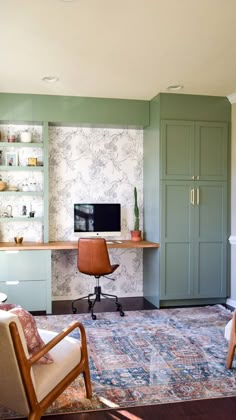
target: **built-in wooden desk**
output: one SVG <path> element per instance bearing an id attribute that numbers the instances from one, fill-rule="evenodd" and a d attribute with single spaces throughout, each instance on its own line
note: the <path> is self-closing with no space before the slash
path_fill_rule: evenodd
<path id="1" fill-rule="evenodd" d="M 51 294 L 51 277 L 52 265 L 51 256 L 52 252 L 75 250 L 78 248 L 78 241 L 57 241 L 48 243 L 26 242 L 19 244 L 12 242 L 0 242 L 0 263 L 1 267 L 0 276 L 0 291 L 8 296 L 9 303 L 17 303 L 26 309 L 33 311 L 45 310 L 49 315 L 52 311 Z M 150 252 L 146 252 L 147 254 L 152 253 L 151 249 L 156 250 L 160 244 L 147 241 L 141 241 L 137 242 L 129 240 L 112 240 L 107 242 L 108 248 L 117 248 L 121 249 L 128 248 L 150 249 Z"/>
<path id="2" fill-rule="evenodd" d="M 0 251 L 11 251 L 17 250 L 21 251 L 26 250 L 68 250 L 77 249 L 78 245 L 78 241 L 52 241 L 47 243 L 25 242 L 21 244 L 16 244 L 13 242 L 0 242 Z M 160 244 L 143 240 L 137 242 L 130 240 L 112 240 L 107 242 L 108 248 L 159 248 Z"/>

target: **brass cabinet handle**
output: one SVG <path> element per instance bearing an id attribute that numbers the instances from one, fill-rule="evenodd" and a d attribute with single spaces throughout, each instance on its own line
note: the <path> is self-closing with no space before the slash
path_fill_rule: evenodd
<path id="1" fill-rule="evenodd" d="M 197 188 L 197 205 L 199 205 L 200 201 L 200 190 L 201 189 Z"/>
<path id="2" fill-rule="evenodd" d="M 194 189 L 191 189 L 190 194 L 190 203 L 193 205 L 195 205 L 195 198 Z"/>

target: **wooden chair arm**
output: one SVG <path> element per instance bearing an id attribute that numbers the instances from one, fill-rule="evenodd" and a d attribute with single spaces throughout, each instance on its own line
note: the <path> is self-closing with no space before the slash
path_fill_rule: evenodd
<path id="1" fill-rule="evenodd" d="M 13 320 L 9 325 L 11 335 L 16 356 L 18 362 L 24 388 L 25 388 L 26 396 L 29 405 L 30 413 L 28 418 L 33 419 L 39 419 L 45 410 L 66 388 L 80 373 L 83 373 L 85 384 L 87 398 L 91 398 L 92 394 L 87 350 L 86 337 L 84 326 L 79 322 L 74 322 L 57 335 L 40 349 L 38 352 L 28 359 L 25 354 L 18 329 L 16 324 Z M 71 332 L 76 328 L 79 328 L 80 332 L 81 354 L 80 362 L 70 371 L 67 374 L 59 383 L 55 384 L 54 388 L 44 397 L 42 401 L 38 401 L 31 374 L 32 365 L 54 347 Z"/>
<path id="2" fill-rule="evenodd" d="M 39 359 L 47 353 L 61 341 L 73 331 L 74 329 L 79 328 L 80 332 L 81 345 L 82 351 L 82 356 L 84 357 L 87 352 L 87 343 L 85 330 L 84 325 L 77 321 L 75 322 L 74 322 L 64 329 L 53 338 L 46 344 L 37 352 L 28 359 L 28 361 L 31 366 L 36 363 Z"/>

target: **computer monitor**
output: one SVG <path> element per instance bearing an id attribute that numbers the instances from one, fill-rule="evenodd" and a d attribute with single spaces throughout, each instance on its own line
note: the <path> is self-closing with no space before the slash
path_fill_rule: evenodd
<path id="1" fill-rule="evenodd" d="M 120 204 L 116 203 L 99 203 L 95 204 L 89 203 L 75 203 L 74 206 L 74 233 L 76 237 L 96 237 L 113 236 L 117 236 L 121 235 L 121 208 Z"/>

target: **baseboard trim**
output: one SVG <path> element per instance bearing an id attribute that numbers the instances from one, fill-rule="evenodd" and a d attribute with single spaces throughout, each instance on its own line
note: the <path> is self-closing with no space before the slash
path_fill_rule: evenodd
<path id="1" fill-rule="evenodd" d="M 81 297 L 81 296 L 76 295 L 78 296 L 72 295 L 74 296 L 68 295 L 70 296 L 66 295 L 68 296 L 52 296 L 52 301 L 71 301 Z M 141 294 L 137 294 L 137 292 L 134 292 L 134 294 L 125 295 L 121 295 L 117 296 L 121 299 L 122 298 L 132 298 L 139 297 L 137 298 L 144 297 L 142 293 Z"/>
<path id="2" fill-rule="evenodd" d="M 228 298 L 226 302 L 226 306 L 227 305 L 233 308 L 236 308 L 236 301 L 230 298 Z"/>
<path id="3" fill-rule="evenodd" d="M 236 245 L 236 236 L 232 235 L 229 237 L 229 241 L 231 245 Z"/>

